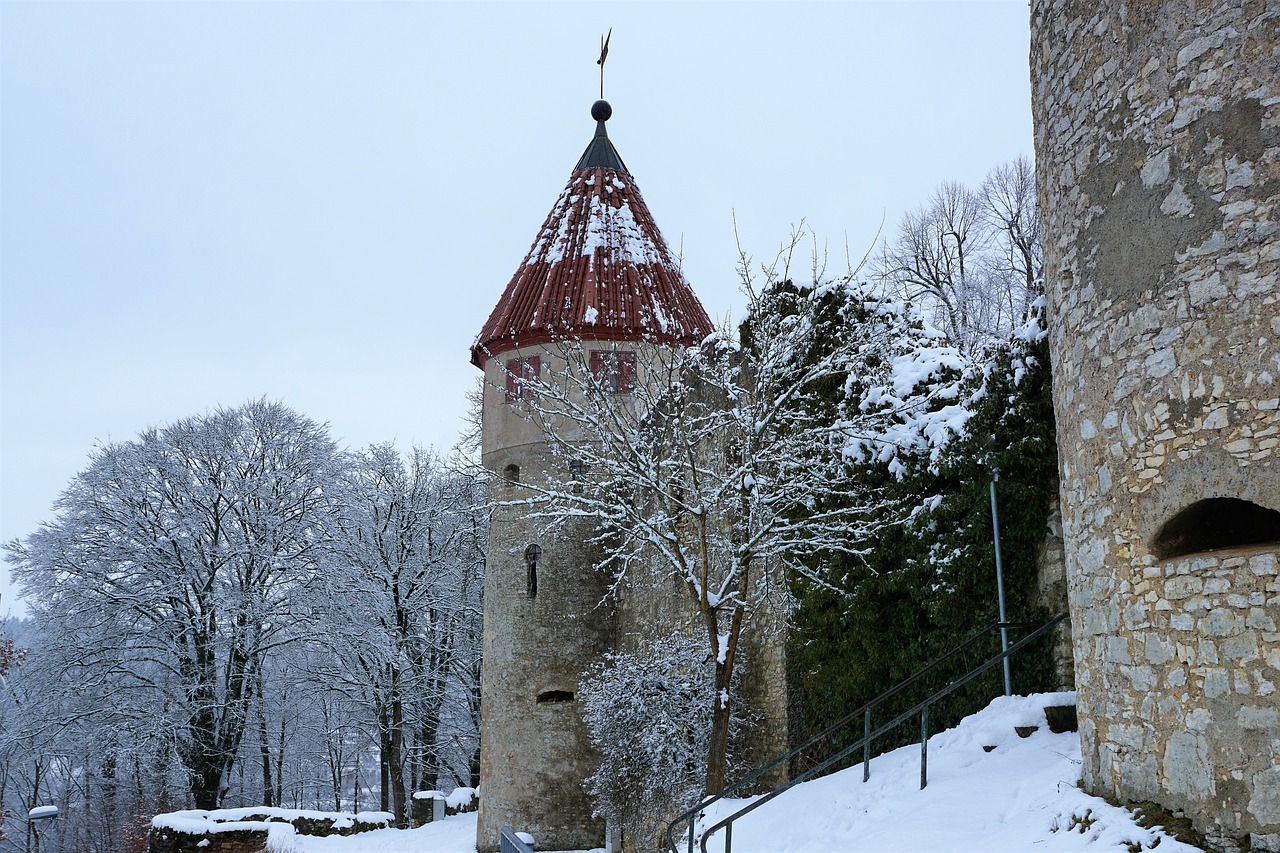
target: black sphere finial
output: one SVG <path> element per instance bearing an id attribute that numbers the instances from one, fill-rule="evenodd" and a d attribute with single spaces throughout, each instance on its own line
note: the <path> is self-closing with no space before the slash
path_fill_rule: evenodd
<path id="1" fill-rule="evenodd" d="M 592 118 L 597 121 L 608 121 L 612 114 L 612 109 L 610 104 L 604 100 L 598 100 L 592 105 L 591 112 Z"/>

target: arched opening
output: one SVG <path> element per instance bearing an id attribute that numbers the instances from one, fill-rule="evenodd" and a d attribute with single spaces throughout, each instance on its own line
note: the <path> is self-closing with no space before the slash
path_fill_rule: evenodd
<path id="1" fill-rule="evenodd" d="M 527 568 L 527 586 L 526 593 L 528 598 L 535 598 L 537 594 L 538 583 L 537 572 L 537 565 L 542 550 L 538 544 L 531 544 L 525 550 L 525 557 Z"/>
<path id="2" fill-rule="evenodd" d="M 559 690 L 549 690 L 538 694 L 536 700 L 538 704 L 570 702 L 574 700 L 574 693 L 569 691 Z"/>
<path id="3" fill-rule="evenodd" d="M 1280 512 L 1238 498 L 1207 498 L 1184 508 L 1163 524 L 1152 541 L 1151 551 L 1159 559 L 1167 559 L 1204 552 L 1236 547 L 1244 547 L 1275 543 L 1280 544 Z"/>
<path id="4" fill-rule="evenodd" d="M 508 485 L 513 485 L 520 482 L 520 467 L 516 464 L 509 464 L 505 466 L 503 476 Z"/>

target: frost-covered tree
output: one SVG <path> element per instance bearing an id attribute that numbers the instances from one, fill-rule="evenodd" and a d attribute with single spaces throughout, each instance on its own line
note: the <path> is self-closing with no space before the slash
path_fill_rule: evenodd
<path id="1" fill-rule="evenodd" d="M 454 732 L 459 717 L 448 712 L 450 702 L 465 703 L 468 691 L 479 690 L 471 665 L 479 630 L 485 515 L 480 482 L 449 468 L 431 452 L 415 450 L 406 462 L 391 445 L 375 445 L 356 457 L 341 485 L 341 509 L 333 542 L 333 565 L 323 581 L 326 587 L 323 644 L 334 653 L 331 684 L 340 685 L 369 707 L 377 731 L 383 808 L 406 818 L 408 786 L 434 788 L 454 747 L 475 748 L 476 732 Z"/>
<path id="2" fill-rule="evenodd" d="M 1042 252 L 1032 164 L 1024 157 L 994 168 L 976 191 L 954 180 L 940 184 L 929 200 L 904 214 L 895 233 L 883 240 L 876 262 L 876 276 L 889 291 L 920 306 L 955 345 L 968 353 L 1004 339 L 1026 320 L 1029 307 L 1042 290 Z"/>
<path id="3" fill-rule="evenodd" d="M 838 419 L 819 414 L 832 388 L 885 384 L 892 355 L 902 349 L 927 350 L 933 342 L 900 306 L 878 299 L 851 278 L 807 287 L 773 285 L 786 280 L 794 239 L 775 263 L 758 272 L 745 256 L 740 269 L 748 302 L 749 340 L 744 347 L 736 330 L 721 330 L 693 349 L 638 348 L 625 394 L 605 365 L 594 363 L 582 340 L 559 341 L 564 370 L 533 380 L 531 408 L 550 451 L 564 458 L 561 470 L 573 472 L 566 482 L 524 483 L 537 494 L 533 511 L 551 524 L 584 516 L 594 520 L 603 555 L 598 568 L 611 574 L 617 585 L 651 586 L 673 576 L 683 585 L 699 621 L 712 684 L 704 791 L 718 793 L 725 785 L 734 678 L 742 637 L 749 621 L 759 632 L 781 629 L 789 602 L 784 573 L 790 569 L 822 579 L 820 554 L 858 553 L 877 528 L 896 522 L 892 508 L 858 477 L 853 462 L 862 443 L 891 429 L 900 408 L 886 400 L 865 407 L 856 396 L 842 392 Z"/>
<path id="4" fill-rule="evenodd" d="M 330 515 L 328 488 L 340 463 L 326 429 L 278 403 L 261 400 L 148 430 L 136 440 L 101 445 L 56 502 L 57 518 L 27 538 L 10 542 L 5 548 L 37 621 L 59 640 L 47 650 L 52 665 L 94 711 L 100 725 L 144 729 L 153 738 L 168 736 L 188 776 L 189 793 L 199 808 L 217 808 L 239 754 L 265 659 L 294 638 L 307 609 L 305 591 L 319 568 Z"/>
<path id="5" fill-rule="evenodd" d="M 405 461 L 386 445 L 358 454 L 338 454 L 324 428 L 278 404 L 259 401 L 149 430 L 134 441 L 101 446 L 59 499 L 55 520 L 27 539 L 8 543 L 7 557 L 26 586 L 34 615 L 14 629 L 31 654 L 0 691 L 0 801 L 18 815 L 38 802 L 59 804 L 58 839 L 64 849 L 111 853 L 125 849 L 148 814 L 186 806 L 375 807 L 380 796 L 404 805 L 393 783 L 432 787 L 451 776 L 473 783 L 477 744 L 479 603 L 486 507 L 481 485 L 422 450 Z M 385 784 L 378 765 L 390 765 L 390 738 L 399 752 Z M 358 677 L 362 661 L 377 675 Z M 399 727 L 389 725 L 399 702 Z"/>
<path id="6" fill-rule="evenodd" d="M 612 654 L 584 674 L 579 690 L 583 719 L 602 761 L 585 783 L 594 801 L 595 815 L 622 829 L 623 835 L 639 850 L 659 846 L 667 817 L 697 799 L 704 786 L 713 699 L 712 663 L 706 653 L 705 644 L 698 639 L 677 633 L 653 640 L 636 652 Z M 743 722 L 735 719 L 731 728 L 735 734 Z"/>
<path id="7" fill-rule="evenodd" d="M 18 648 L 12 639 L 0 634 L 0 686 L 5 686 L 4 677 L 16 666 L 20 665 L 27 650 Z M 4 825 L 10 816 L 5 804 L 4 795 L 6 786 L 4 783 L 7 779 L 7 773 L 2 773 L 0 777 L 0 843 L 6 839 Z"/>

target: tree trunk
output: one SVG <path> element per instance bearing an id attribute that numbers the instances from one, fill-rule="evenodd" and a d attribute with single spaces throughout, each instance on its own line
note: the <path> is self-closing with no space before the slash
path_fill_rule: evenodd
<path id="1" fill-rule="evenodd" d="M 407 798 L 404 775 L 404 724 L 402 703 L 398 696 L 392 700 L 388 763 L 395 826 L 404 826 L 407 818 L 406 802 Z"/>
<path id="2" fill-rule="evenodd" d="M 379 754 L 380 776 L 380 811 L 390 811 L 390 790 L 391 786 L 390 755 L 391 749 L 389 727 L 385 712 L 380 715 L 383 723 L 380 727 L 380 745 Z"/>
<path id="3" fill-rule="evenodd" d="M 275 781 L 275 799 L 278 804 L 283 805 L 283 779 L 284 775 L 283 768 L 285 754 L 286 722 L 286 715 L 282 713 L 281 718 L 277 754 Z"/>
<path id="4" fill-rule="evenodd" d="M 272 779 L 272 765 L 265 707 L 265 691 L 262 672 L 259 670 L 258 685 L 259 695 L 257 705 L 257 732 L 259 740 L 262 777 L 263 805 L 269 807 L 275 807 L 274 790 Z"/>
<path id="5" fill-rule="evenodd" d="M 743 610 L 741 604 L 733 607 L 729 632 L 723 641 L 726 648 L 720 649 L 721 639 L 718 634 L 718 621 L 715 610 L 708 611 L 707 625 L 711 635 L 711 646 L 718 654 L 715 670 L 715 693 L 713 699 L 711 727 L 709 738 L 705 788 L 704 795 L 709 796 L 720 794 L 724 790 L 726 783 L 731 714 L 730 687 L 741 630 Z"/>

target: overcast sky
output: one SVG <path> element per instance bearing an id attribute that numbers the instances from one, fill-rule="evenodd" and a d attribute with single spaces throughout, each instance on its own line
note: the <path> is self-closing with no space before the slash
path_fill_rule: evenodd
<path id="1" fill-rule="evenodd" d="M 36 3 L 0 3 L 0 541 L 27 535 L 52 516 L 52 502 L 100 441 L 131 439 L 146 427 L 266 395 L 330 426 L 339 443 L 356 448 L 380 440 L 451 447 L 477 370 L 468 363 L 468 347 L 525 253 L 595 128 L 588 111 L 598 93 L 598 38 L 613 27 L 604 93 L 615 109 L 608 132 L 712 318 L 738 316 L 734 219 L 744 248 L 761 260 L 772 255 L 793 224 L 805 221 L 842 270 L 846 249 L 858 256 L 944 179 L 978 184 L 991 166 L 1031 153 L 1026 2 L 760 3 Z M 5 568 L 0 567 L 0 614 L 16 606 Z"/>

